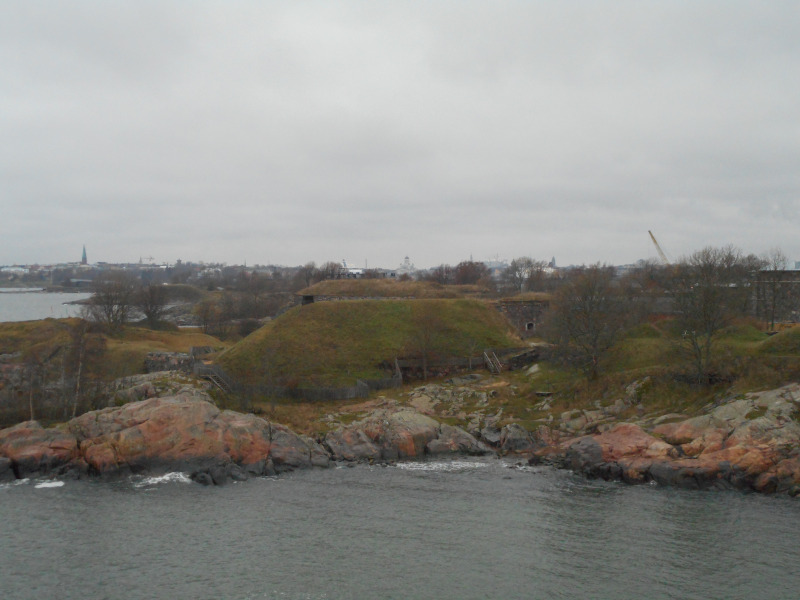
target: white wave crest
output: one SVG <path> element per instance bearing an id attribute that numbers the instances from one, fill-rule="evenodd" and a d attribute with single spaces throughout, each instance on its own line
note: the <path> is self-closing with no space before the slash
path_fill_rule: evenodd
<path id="1" fill-rule="evenodd" d="M 147 477 L 133 484 L 137 488 L 169 483 L 191 483 L 191 480 L 188 474 L 183 472 L 171 472 L 163 475 Z"/>
<path id="2" fill-rule="evenodd" d="M 62 481 L 44 481 L 46 482 L 41 482 L 34 485 L 35 489 L 50 488 L 55 488 L 64 486 L 66 484 Z"/>
<path id="3" fill-rule="evenodd" d="M 397 463 L 397 468 L 416 471 L 429 471 L 452 472 L 484 468 L 488 466 L 488 463 L 473 461 L 453 460 L 455 461 L 439 461 L 411 462 Z"/>
<path id="4" fill-rule="evenodd" d="M 0 489 L 10 488 L 15 486 L 28 484 L 31 480 L 27 478 L 15 480 L 11 482 L 5 483 L 0 484 Z"/>

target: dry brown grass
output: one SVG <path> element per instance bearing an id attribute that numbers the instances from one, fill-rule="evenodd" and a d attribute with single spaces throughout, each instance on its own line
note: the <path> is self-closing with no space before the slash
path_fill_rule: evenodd
<path id="1" fill-rule="evenodd" d="M 69 338 L 69 329 L 78 319 L 49 319 L 21 322 L 6 322 L 0 323 L 0 354 L 13 354 L 19 352 L 24 354 L 30 352 L 46 354 L 56 346 L 66 344 Z"/>
<path id="2" fill-rule="evenodd" d="M 331 429 L 331 425 L 322 420 L 326 415 L 343 412 L 354 415 L 362 410 L 357 407 L 365 403 L 352 404 L 356 401 L 320 402 L 292 401 L 280 401 L 273 404 L 268 400 L 261 400 L 253 403 L 253 409 L 255 413 L 271 421 L 285 425 L 297 433 L 309 436 L 313 438 L 323 435 Z"/>
<path id="3" fill-rule="evenodd" d="M 116 344 L 123 345 L 127 344 L 136 346 L 149 348 L 149 351 L 178 352 L 188 352 L 194 346 L 224 347 L 226 344 L 218 339 L 203 333 L 196 329 L 173 331 L 159 331 L 136 327 L 126 327 L 122 335 L 109 339 L 109 346 Z"/>
<path id="4" fill-rule="evenodd" d="M 210 346 L 216 348 L 221 348 L 227 345 L 218 339 L 195 330 L 183 331 L 157 331 L 136 327 L 127 327 L 117 336 L 105 336 L 105 353 L 103 359 L 99 363 L 96 375 L 104 379 L 127 376 L 143 372 L 145 356 L 150 352 L 189 352 L 192 346 Z"/>

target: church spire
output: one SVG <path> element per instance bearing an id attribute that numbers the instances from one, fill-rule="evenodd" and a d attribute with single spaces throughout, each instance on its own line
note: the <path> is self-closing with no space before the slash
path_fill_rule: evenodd
<path id="1" fill-rule="evenodd" d="M 85 245 L 84 243 L 83 248 L 81 263 L 83 265 L 87 265 L 87 258 Z"/>

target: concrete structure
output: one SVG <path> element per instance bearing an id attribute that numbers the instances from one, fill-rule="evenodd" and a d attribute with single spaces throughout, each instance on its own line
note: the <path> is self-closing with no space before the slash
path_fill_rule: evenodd
<path id="1" fill-rule="evenodd" d="M 508 320 L 513 324 L 519 334 L 523 339 L 540 335 L 539 330 L 543 320 L 543 317 L 549 307 L 549 300 L 511 300 L 500 300 L 496 304 L 498 310 L 505 315 Z"/>

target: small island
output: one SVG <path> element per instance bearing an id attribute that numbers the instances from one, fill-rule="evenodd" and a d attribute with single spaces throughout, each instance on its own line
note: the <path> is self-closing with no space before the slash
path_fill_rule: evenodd
<path id="1" fill-rule="evenodd" d="M 797 420 L 800 397 L 800 333 L 795 328 L 768 323 L 752 314 L 752 270 L 706 250 L 684 265 L 645 269 L 622 275 L 605 266 L 576 268 L 547 283 L 551 290 L 499 294 L 480 283 L 456 285 L 425 281 L 330 278 L 292 294 L 263 292 L 274 314 L 238 330 L 230 326 L 178 328 L 165 321 L 166 310 L 136 323 L 102 319 L 103 288 L 89 302 L 95 317 L 0 324 L 4 430 L 0 430 L 0 481 L 34 477 L 111 478 L 140 473 L 187 472 L 198 483 L 215 484 L 295 470 L 358 462 L 381 463 L 460 454 L 498 454 L 523 462 L 571 469 L 594 478 L 702 489 L 736 489 L 800 495 L 800 425 Z M 177 288 L 186 306 L 172 313 L 210 318 L 206 312 L 223 296 Z M 709 267 L 714 275 L 704 284 L 696 263 Z"/>

